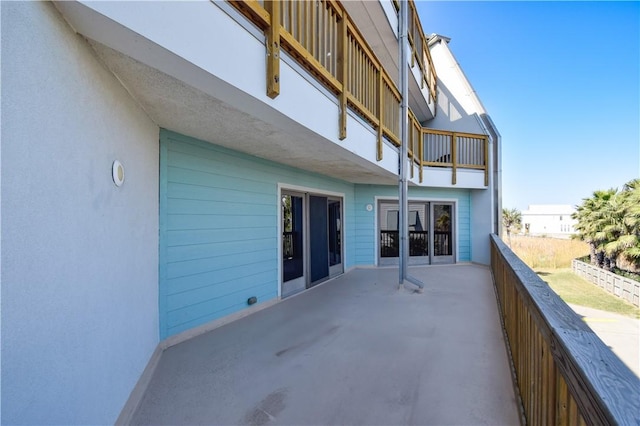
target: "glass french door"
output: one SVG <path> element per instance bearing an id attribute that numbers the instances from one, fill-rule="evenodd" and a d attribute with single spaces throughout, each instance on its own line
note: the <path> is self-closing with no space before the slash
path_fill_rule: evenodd
<path id="1" fill-rule="evenodd" d="M 334 276 L 343 272 L 342 251 L 342 204 L 340 199 L 328 199 L 328 241 L 329 245 L 328 249 L 329 253 L 329 272 L 330 276 Z"/>
<path id="2" fill-rule="evenodd" d="M 283 192 L 281 199 L 282 219 L 282 265 L 283 273 L 282 296 L 285 297 L 306 289 L 306 275 L 305 254 L 306 250 L 305 246 L 306 242 L 305 233 L 305 194 L 287 193 Z"/>
<path id="3" fill-rule="evenodd" d="M 282 222 L 282 281 L 281 296 L 286 297 L 313 286 L 343 272 L 342 229 L 342 199 L 313 194 L 283 191 L 281 196 Z"/>
<path id="4" fill-rule="evenodd" d="M 424 264 L 429 262 L 429 204 L 424 202 L 410 202 L 408 223 L 409 231 L 409 264 Z M 381 202 L 379 206 L 380 242 L 380 253 L 379 264 L 384 265 L 397 264 L 399 255 L 399 247 L 400 243 L 399 230 L 399 215 L 398 202 Z"/>
<path id="5" fill-rule="evenodd" d="M 409 264 L 454 263 L 453 232 L 454 203 L 418 202 L 409 202 L 408 232 L 409 242 Z M 380 201 L 379 206 L 379 265 L 394 265 L 398 264 L 400 238 L 399 237 L 399 210 L 397 201 Z"/>
<path id="6" fill-rule="evenodd" d="M 433 222 L 432 226 L 433 232 L 433 239 L 432 244 L 433 248 L 432 263 L 454 263 L 454 240 L 453 235 L 454 213 L 454 207 L 453 203 L 432 203 L 432 212 Z"/>

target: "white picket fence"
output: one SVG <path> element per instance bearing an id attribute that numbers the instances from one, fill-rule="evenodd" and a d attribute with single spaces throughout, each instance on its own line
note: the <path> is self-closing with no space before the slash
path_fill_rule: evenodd
<path id="1" fill-rule="evenodd" d="M 640 282 L 627 278 L 623 277 L 581 261 L 573 259 L 572 264 L 572 268 L 574 273 L 583 278 L 613 294 L 626 300 L 636 306 L 640 307 Z"/>

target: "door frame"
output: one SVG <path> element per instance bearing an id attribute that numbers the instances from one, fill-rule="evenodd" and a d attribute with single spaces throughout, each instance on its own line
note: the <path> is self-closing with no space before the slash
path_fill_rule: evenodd
<path id="1" fill-rule="evenodd" d="M 453 213 L 454 217 L 453 232 L 453 255 L 450 263 L 456 263 L 459 258 L 458 251 L 459 230 L 458 211 L 458 200 L 455 198 L 441 198 L 419 197 L 409 197 L 407 202 L 429 203 L 429 226 L 432 227 L 431 222 L 433 221 L 432 214 L 432 205 L 435 203 L 453 204 Z M 390 266 L 390 263 L 384 262 L 381 263 L 380 248 L 380 233 L 381 227 L 379 214 L 380 202 L 392 202 L 399 203 L 399 198 L 396 196 L 374 196 L 374 251 L 375 258 L 374 261 L 375 266 Z M 428 263 L 424 264 L 437 264 L 443 262 L 433 262 L 433 246 L 432 242 L 433 238 L 432 232 L 430 236 Z M 415 266 L 410 261 L 410 266 Z"/>
<path id="2" fill-rule="evenodd" d="M 302 199 L 302 221 L 301 225 L 302 233 L 302 276 L 286 281 L 290 286 L 299 287 L 285 296 L 290 296 L 306 289 L 308 280 L 309 268 L 305 259 L 308 257 L 308 238 L 309 225 L 307 216 L 309 207 L 308 202 L 308 194 L 301 192 L 286 189 L 280 192 L 278 208 L 279 216 L 279 255 L 280 279 L 280 285 L 278 291 L 279 295 L 283 293 L 284 280 L 283 273 L 284 275 L 283 265 L 284 261 L 283 256 L 283 231 L 282 198 L 288 195 Z"/>
<path id="3" fill-rule="evenodd" d="M 430 226 L 431 234 L 429 240 L 430 260 L 430 264 L 434 265 L 441 264 L 448 264 L 455 263 L 458 257 L 457 254 L 457 218 L 458 214 L 456 205 L 450 202 L 438 201 L 434 201 L 430 203 Z M 451 244 L 453 245 L 452 254 L 448 255 L 435 256 L 435 204 L 446 205 L 452 205 L 453 225 L 451 230 L 452 234 L 452 239 Z"/>
<path id="4" fill-rule="evenodd" d="M 328 203 L 338 201 L 340 204 L 340 227 L 339 231 L 340 235 L 340 263 L 333 265 L 329 264 L 329 278 L 332 278 L 343 273 L 344 273 L 344 240 L 345 242 L 344 233 L 344 197 L 328 196 Z M 330 232 L 329 228 L 327 232 Z M 330 220 L 330 214 L 329 217 Z"/>
<path id="5" fill-rule="evenodd" d="M 328 279 L 332 278 L 344 272 L 347 259 L 345 247 L 346 224 L 344 219 L 345 215 L 345 193 L 330 191 L 309 187 L 278 182 L 277 187 L 277 255 L 278 293 L 278 298 L 282 299 L 283 274 L 282 255 L 282 223 L 283 219 L 281 206 L 283 193 L 292 193 L 304 196 L 304 246 L 304 275 L 306 282 L 305 288 L 308 289 L 310 284 L 309 267 L 310 269 L 309 254 L 310 247 L 309 236 L 309 195 L 325 197 L 332 200 L 341 200 L 341 206 L 340 210 L 341 218 L 341 230 L 342 234 L 341 245 L 341 268 L 330 267 Z M 322 282 L 321 280 L 314 284 L 318 284 Z"/>

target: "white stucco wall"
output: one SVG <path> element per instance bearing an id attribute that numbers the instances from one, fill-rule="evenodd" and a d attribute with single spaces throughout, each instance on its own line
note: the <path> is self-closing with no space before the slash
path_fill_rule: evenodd
<path id="1" fill-rule="evenodd" d="M 158 130 L 113 76 L 95 58 L 86 42 L 70 29 L 50 2 L 1 2 L 2 57 L 2 207 L 1 240 L 2 248 L 2 423 L 10 424 L 113 424 L 158 342 Z M 117 158 L 125 165 L 126 177 L 123 187 L 117 188 L 111 179 L 111 164 Z"/>

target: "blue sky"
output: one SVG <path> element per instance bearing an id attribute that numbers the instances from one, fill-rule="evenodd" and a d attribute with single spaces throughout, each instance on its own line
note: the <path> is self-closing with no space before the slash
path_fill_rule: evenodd
<path id="1" fill-rule="evenodd" d="M 628 181 L 640 176 L 640 2 L 506 2 L 416 1 L 425 34 L 437 33 L 451 38 L 450 47 L 502 136 L 503 184 L 503 207 L 525 210 L 529 204 L 579 204 L 596 189 L 620 188 Z"/>

